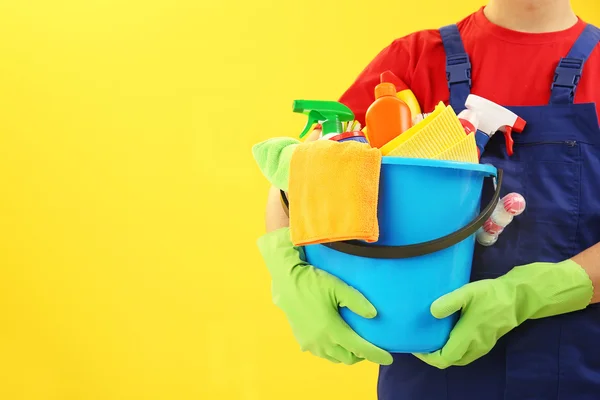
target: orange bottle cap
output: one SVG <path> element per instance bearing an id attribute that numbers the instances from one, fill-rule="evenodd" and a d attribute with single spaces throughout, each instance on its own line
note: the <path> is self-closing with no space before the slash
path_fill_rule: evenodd
<path id="1" fill-rule="evenodd" d="M 375 89 L 375 97 L 378 98 L 385 96 L 396 96 L 396 88 L 394 84 L 392 83 L 385 82 L 377 85 Z"/>

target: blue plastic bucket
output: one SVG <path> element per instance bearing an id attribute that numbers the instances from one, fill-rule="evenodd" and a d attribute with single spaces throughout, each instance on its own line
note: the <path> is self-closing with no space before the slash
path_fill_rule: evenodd
<path id="1" fill-rule="evenodd" d="M 492 212 L 499 199 L 502 171 L 490 165 L 392 157 L 383 157 L 381 170 L 378 209 L 380 236 L 377 243 L 369 244 L 360 240 L 305 246 L 305 253 L 309 263 L 336 276 L 361 292 L 379 310 L 375 319 L 365 319 L 342 307 L 340 312 L 345 321 L 364 339 L 390 352 L 401 353 L 430 352 L 443 348 L 458 317 L 458 313 L 439 321 L 430 314 L 430 306 L 437 298 L 458 288 L 469 282 L 475 243 L 475 234 Z M 481 212 L 481 196 L 485 177 L 496 178 L 496 192 L 488 206 Z"/>

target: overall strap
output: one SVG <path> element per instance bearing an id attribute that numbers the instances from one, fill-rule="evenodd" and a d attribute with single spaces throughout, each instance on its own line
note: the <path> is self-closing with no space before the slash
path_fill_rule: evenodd
<path id="1" fill-rule="evenodd" d="M 469 57 L 466 52 L 456 23 L 441 28 L 440 32 L 443 44 L 446 54 L 446 71 L 450 96 L 450 104 L 457 114 L 465 108 L 465 103 L 471 91 L 471 65 Z"/>
<path id="2" fill-rule="evenodd" d="M 600 29 L 592 25 L 588 24 L 571 49 L 567 57 L 561 58 L 555 73 L 554 79 L 551 88 L 551 95 L 550 104 L 573 104 L 576 90 L 582 74 L 583 68 L 585 63 L 600 40 Z"/>

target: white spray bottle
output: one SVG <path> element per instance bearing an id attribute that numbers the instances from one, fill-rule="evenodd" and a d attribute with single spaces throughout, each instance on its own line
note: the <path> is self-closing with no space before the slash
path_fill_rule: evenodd
<path id="1" fill-rule="evenodd" d="M 476 113 L 478 118 L 479 123 L 477 129 L 484 134 L 476 138 L 480 149 L 484 148 L 491 137 L 498 131 L 502 131 L 505 137 L 507 153 L 511 157 L 513 153 L 513 145 L 512 132 L 520 133 L 525 129 L 526 121 L 521 118 L 510 110 L 482 97 L 471 94 L 469 95 L 465 104 L 466 108 Z"/>

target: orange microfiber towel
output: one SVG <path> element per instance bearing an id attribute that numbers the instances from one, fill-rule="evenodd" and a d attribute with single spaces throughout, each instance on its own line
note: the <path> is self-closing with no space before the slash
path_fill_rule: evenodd
<path id="1" fill-rule="evenodd" d="M 293 245 L 298 246 L 356 239 L 372 243 L 378 241 L 379 233 L 377 214 L 379 183 L 382 156 L 381 151 L 366 144 L 353 141 L 341 142 L 319 140 L 298 145 L 291 158 L 288 195 L 289 199 L 290 229 Z"/>

